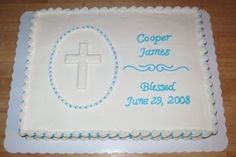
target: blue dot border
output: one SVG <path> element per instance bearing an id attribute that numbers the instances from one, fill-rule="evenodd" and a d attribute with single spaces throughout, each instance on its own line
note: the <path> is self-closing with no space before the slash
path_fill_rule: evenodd
<path id="1" fill-rule="evenodd" d="M 106 100 L 112 91 L 116 82 L 118 74 L 118 69 L 119 67 L 117 53 L 115 49 L 112 44 L 112 43 L 108 37 L 103 31 L 96 27 L 91 25 L 85 25 L 83 26 L 75 27 L 69 30 L 64 33 L 58 38 L 54 44 L 49 56 L 48 73 L 50 86 L 52 89 L 54 94 L 59 101 L 66 106 L 71 108 L 78 109 L 88 109 L 96 106 L 100 104 Z M 100 34 L 105 40 L 108 44 L 112 52 L 113 58 L 114 63 L 113 76 L 110 86 L 103 97 L 93 103 L 89 104 L 73 104 L 69 102 L 61 95 L 56 86 L 54 79 L 53 70 L 53 66 L 56 54 L 56 49 L 57 49 L 59 44 L 61 43 L 64 38 L 77 31 L 79 31 L 80 30 L 91 30 L 96 32 Z"/>

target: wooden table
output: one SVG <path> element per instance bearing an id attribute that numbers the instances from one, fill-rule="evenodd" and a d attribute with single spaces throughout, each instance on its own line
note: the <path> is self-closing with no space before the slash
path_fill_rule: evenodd
<path id="1" fill-rule="evenodd" d="M 158 5 L 167 6 L 197 6 L 207 11 L 211 17 L 212 28 L 214 33 L 214 37 L 217 56 L 217 60 L 219 67 L 221 86 L 223 93 L 224 105 L 227 129 L 227 133 L 229 140 L 229 144 L 226 150 L 222 152 L 200 153 L 183 153 L 161 154 L 150 154 L 150 156 L 210 156 L 215 157 L 219 156 L 236 157 L 236 0 L 220 1 L 190 0 L 191 1 L 152 1 L 145 0 L 115 1 L 95 1 L 87 2 L 86 0 L 78 2 L 75 0 L 68 1 L 58 0 L 41 0 L 37 1 L 31 0 L 25 0 L 20 2 L 17 0 L 12 1 L 2 0 L 0 2 L 0 126 L 0 156 L 10 156 L 14 155 L 6 152 L 3 147 L 4 133 L 6 124 L 6 115 L 8 107 L 8 103 L 11 79 L 12 71 L 14 60 L 17 37 L 20 16 L 26 11 L 52 7 L 72 8 L 77 7 L 92 7 L 133 6 L 131 5 L 140 6 L 160 6 Z M 111 154 L 113 155 L 102 154 L 106 156 L 145 156 L 148 154 Z M 38 154 L 14 154 L 17 156 L 42 156 Z M 61 155 L 57 154 L 56 156 L 70 156 L 68 155 Z M 89 154 L 83 154 L 85 156 L 90 156 Z M 50 157 L 50 154 L 45 155 Z"/>

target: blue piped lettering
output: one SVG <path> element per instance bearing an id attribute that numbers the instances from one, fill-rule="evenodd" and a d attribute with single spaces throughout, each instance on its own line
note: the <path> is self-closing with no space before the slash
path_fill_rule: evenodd
<path id="1" fill-rule="evenodd" d="M 138 56 L 138 57 L 151 56 L 169 56 L 170 53 L 170 49 L 161 49 L 163 48 L 157 49 L 151 49 L 141 48 L 140 51 L 139 55 Z"/>
<path id="2" fill-rule="evenodd" d="M 148 98 L 135 98 L 131 96 L 130 95 L 127 99 L 127 104 L 126 102 L 125 106 L 136 105 L 147 105 L 148 103 Z"/>
<path id="3" fill-rule="evenodd" d="M 137 38 L 137 42 L 139 43 L 150 42 L 154 44 L 155 45 L 156 45 L 160 42 L 169 41 L 171 39 L 172 35 L 168 34 L 160 35 L 148 35 L 141 33 L 143 34 L 138 34 Z"/>
<path id="4" fill-rule="evenodd" d="M 176 82 L 172 82 L 171 84 L 157 84 L 153 82 L 142 82 L 140 85 L 140 87 L 141 91 L 146 92 L 156 92 L 171 91 L 176 91 L 176 86 L 175 88 Z"/>

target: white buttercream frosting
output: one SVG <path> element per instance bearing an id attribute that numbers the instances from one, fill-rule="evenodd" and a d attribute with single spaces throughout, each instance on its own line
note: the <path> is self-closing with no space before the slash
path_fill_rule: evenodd
<path id="1" fill-rule="evenodd" d="M 93 138 L 102 140 L 107 139 L 134 139 L 149 140 L 147 139 L 159 140 L 175 138 L 205 138 L 217 133 L 217 124 L 215 103 L 213 85 L 209 68 L 206 44 L 201 12 L 198 8 L 182 7 L 160 7 L 128 7 L 99 8 L 63 9 L 59 8 L 53 9 L 44 9 L 37 11 L 33 14 L 31 28 L 29 34 L 27 60 L 25 67 L 25 75 L 21 107 L 19 129 L 19 135 L 26 137 L 49 138 L 64 139 L 79 138 L 84 140 Z M 100 42 L 97 45 L 98 50 L 90 46 L 91 53 L 101 53 L 102 58 L 107 53 L 102 62 L 106 68 L 111 63 L 112 55 L 108 53 L 112 50 L 117 53 L 119 63 L 121 67 L 126 63 L 135 61 L 133 58 L 128 62 L 128 58 L 136 56 L 129 55 L 128 52 L 136 53 L 140 45 L 135 43 L 136 37 L 128 38 L 134 34 L 149 32 L 149 34 L 156 32 L 155 29 L 159 29 L 163 33 L 169 33 L 168 31 L 174 31 L 170 33 L 175 33 L 182 27 L 169 26 L 157 28 L 147 26 L 147 28 L 142 23 L 145 17 L 156 25 L 158 24 L 152 19 L 161 19 L 164 24 L 171 24 L 171 16 L 180 20 L 184 26 L 187 22 L 189 25 L 188 29 L 192 31 L 192 38 L 188 39 L 194 50 L 179 46 L 182 40 L 186 41 L 185 37 L 180 37 L 176 35 L 177 40 L 171 44 L 171 54 L 176 50 L 191 50 L 199 54 L 193 56 L 183 52 L 190 62 L 186 62 L 190 68 L 190 74 L 195 75 L 194 70 L 202 76 L 203 80 L 194 80 L 197 85 L 192 85 L 191 90 L 188 90 L 188 87 L 184 87 L 183 91 L 178 88 L 175 94 L 176 95 L 189 91 L 188 94 L 193 97 L 200 95 L 202 99 L 200 104 L 197 100 L 185 108 L 191 108 L 185 111 L 177 111 L 171 108 L 162 112 L 159 111 L 155 114 L 154 110 L 161 110 L 161 108 L 156 109 L 149 106 L 140 110 L 135 106 L 132 108 L 126 108 L 124 104 L 126 99 L 123 94 L 127 94 L 130 90 L 119 91 L 119 84 L 122 88 L 128 83 L 133 87 L 131 83 L 137 81 L 129 78 L 123 78 L 126 72 L 119 70 L 117 85 L 114 85 L 114 92 L 99 106 L 83 111 L 73 111 L 59 102 L 51 92 L 51 88 L 43 94 L 48 97 L 48 102 L 37 102 L 40 93 L 33 93 L 34 87 L 41 90 L 40 86 L 46 84 L 45 88 L 49 88 L 48 82 L 40 77 L 47 77 L 47 73 L 42 76 L 43 72 L 38 65 L 41 59 L 43 63 L 48 64 L 47 57 L 55 44 L 57 49 L 66 49 L 64 42 L 70 45 L 66 37 L 60 40 L 60 36 L 71 28 L 76 28 L 83 25 L 96 25 L 100 30 L 90 27 L 95 30 L 91 35 L 93 39 Z M 188 112 L 195 112 L 200 120 L 188 119 L 180 123 L 182 119 L 177 117 L 173 118 L 171 116 L 174 112 L 188 117 Z M 95 42 L 85 36 L 89 35 L 79 29 L 74 33 L 83 36 L 90 42 Z M 107 68 L 107 77 L 112 78 L 112 68 Z M 180 64 L 179 60 L 170 59 L 167 63 L 176 64 Z M 77 97 L 71 97 L 68 93 L 66 97 L 76 103 Z M 128 29 L 125 25 L 138 25 L 137 28 Z M 181 78 L 177 82 L 177 86 L 183 79 L 187 85 L 188 79 Z M 49 119 L 53 114 L 61 116 L 56 119 Z M 79 40 L 72 34 L 68 40 Z M 102 97 L 98 90 L 94 95 L 98 97 Z M 91 119 L 85 119 L 89 114 L 94 115 Z M 159 122 L 155 123 L 149 121 L 153 118 Z M 62 90 L 67 84 L 63 84 L 59 86 Z M 169 118 L 165 119 L 165 114 L 169 114 Z M 136 89 L 129 95 L 136 94 Z M 40 31 L 51 30 L 51 32 L 42 32 Z M 57 76 L 58 85 L 61 81 Z M 108 119 L 114 118 L 115 123 Z M 99 72 L 95 75 L 98 80 Z M 106 117 L 99 121 L 97 117 L 101 118 Z M 103 86 L 108 86 L 105 81 Z M 136 115 L 136 120 L 131 118 Z M 54 24 L 49 20 L 55 20 Z M 66 21 L 69 25 L 63 25 Z M 83 104 L 87 99 L 83 98 Z M 116 113 L 120 113 L 118 119 Z M 168 81 L 173 80 L 170 76 Z M 140 20 L 135 18 L 141 16 Z M 115 26 L 122 23 L 120 27 Z M 58 73 L 59 77 L 64 75 Z M 39 85 L 35 84 L 37 79 Z M 99 15 L 102 17 L 99 22 Z M 112 48 L 105 45 L 112 45 Z M 166 81 L 162 76 L 162 81 Z M 195 107 L 197 103 L 200 107 Z M 45 109 L 45 114 L 41 112 Z M 77 49 L 72 50 L 76 53 Z M 205 121 L 201 120 L 204 116 Z M 122 45 L 123 43 L 131 45 Z M 88 124 L 94 122 L 94 125 Z M 61 59 L 62 55 L 57 58 Z M 127 80 L 126 84 L 122 83 Z M 107 42 L 103 42 L 104 38 Z M 48 68 L 44 71 L 48 72 Z M 106 73 L 102 73 L 103 77 Z M 108 97 L 107 93 L 104 97 Z M 146 122 L 143 118 L 142 117 L 146 118 Z M 68 84 L 71 85 L 70 80 Z M 126 31 L 128 32 L 123 36 Z M 125 46 L 127 46 L 127 52 Z M 137 59 L 141 63 L 143 62 Z"/>

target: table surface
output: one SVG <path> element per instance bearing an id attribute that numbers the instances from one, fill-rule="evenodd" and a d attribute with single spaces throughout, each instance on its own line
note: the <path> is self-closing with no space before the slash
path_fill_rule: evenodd
<path id="1" fill-rule="evenodd" d="M 196 6 L 207 11 L 210 14 L 215 43 L 217 58 L 219 68 L 222 92 L 226 121 L 227 131 L 227 135 L 229 139 L 229 144 L 225 151 L 221 152 L 212 152 L 208 153 L 204 152 L 200 153 L 194 153 L 148 154 L 151 156 L 194 156 L 212 156 L 216 157 L 220 156 L 227 157 L 236 157 L 236 87 L 236 12 L 236 1 L 234 0 L 221 1 L 193 0 L 171 1 L 135 0 L 121 1 L 123 0 L 115 1 L 104 1 L 106 0 L 98 1 L 88 1 L 84 0 L 80 1 L 72 0 L 67 1 L 61 0 L 40 0 L 36 1 L 32 0 L 24 0 L 20 1 L 16 0 L 1 0 L 0 3 L 0 127 L 0 156 L 41 156 L 40 154 L 11 154 L 5 151 L 3 146 L 3 142 L 5 134 L 6 121 L 11 80 L 12 71 L 14 60 L 17 37 L 20 17 L 25 11 L 31 11 L 50 7 L 54 8 L 58 7 L 67 8 L 93 7 L 134 6 L 192 6 Z M 81 156 L 141 156 L 147 156 L 147 154 L 124 154 L 96 154 L 95 155 L 81 154 Z M 74 155 L 56 154 L 56 156 L 76 156 Z M 51 154 L 44 154 L 43 156 L 51 156 Z"/>

